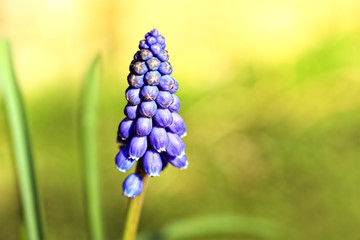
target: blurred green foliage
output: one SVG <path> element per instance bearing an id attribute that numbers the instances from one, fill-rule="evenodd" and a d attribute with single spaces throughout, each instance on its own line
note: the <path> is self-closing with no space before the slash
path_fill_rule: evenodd
<path id="1" fill-rule="evenodd" d="M 209 215 L 192 217 L 188 217 L 182 220 L 177 220 L 168 224 L 161 228 L 146 234 L 142 234 L 138 236 L 138 240 L 155 240 L 168 239 L 166 240 L 175 239 L 203 239 L 228 237 L 247 237 L 259 239 L 287 239 L 291 238 L 291 234 L 289 230 L 271 222 L 261 219 L 255 219 L 250 217 L 246 217 L 227 214 L 229 215 Z"/>
<path id="2" fill-rule="evenodd" d="M 360 215 L 359 200 L 360 170 L 360 93 L 360 58 L 359 54 L 360 40 L 358 34 L 341 38 L 335 37 L 320 43 L 293 63 L 270 66 L 259 63 L 240 64 L 234 62 L 234 77 L 229 81 L 222 83 L 220 78 L 217 88 L 192 88 L 190 84 L 182 84 L 181 70 L 174 75 L 180 83 L 179 97 L 182 101 L 181 113 L 187 124 L 189 134 L 185 139 L 190 166 L 185 172 L 169 167 L 160 178 L 150 178 L 139 230 L 150 232 L 160 228 L 166 223 L 193 216 L 217 214 L 234 214 L 267 220 L 292 231 L 295 239 L 315 239 L 319 240 L 358 239 Z M 30 125 L 30 132 L 48 233 L 48 239 L 87 239 L 85 224 L 84 193 L 81 179 L 83 168 L 79 157 L 77 111 L 79 103 L 79 93 L 77 87 L 60 85 L 50 87 L 44 92 L 30 97 L 23 88 Z M 99 110 L 98 140 L 99 148 L 101 191 L 107 236 L 111 239 L 119 238 L 124 221 L 127 199 L 121 195 L 121 184 L 126 175 L 117 171 L 114 166 L 114 157 L 117 151 L 116 138 L 117 125 L 123 117 L 122 109 L 125 105 L 124 93 L 127 82 L 118 73 L 110 72 L 102 83 Z M 1 100 L 0 129 L 0 239 L 19 239 L 20 206 L 17 185 L 11 153 L 10 138 L 5 119 L 4 105 Z M 223 239 L 254 239 L 248 236 L 240 237 L 228 237 Z"/>

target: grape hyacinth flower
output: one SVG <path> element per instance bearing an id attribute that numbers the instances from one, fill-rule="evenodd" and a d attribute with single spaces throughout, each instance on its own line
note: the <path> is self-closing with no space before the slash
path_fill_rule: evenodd
<path id="1" fill-rule="evenodd" d="M 145 35 L 145 39 L 141 40 L 139 44 L 139 50 L 135 53 L 134 58 L 130 65 L 130 72 L 127 78 L 129 86 L 124 94 L 128 103 L 124 110 L 125 117 L 119 124 L 117 140 L 120 144 L 120 150 L 115 159 L 116 166 L 119 171 L 124 172 L 130 170 L 137 160 L 136 173 L 130 174 L 125 180 L 123 184 L 123 191 L 125 196 L 133 198 L 141 193 L 143 187 L 142 174 L 146 174 L 151 177 L 160 175 L 160 173 L 165 167 L 169 163 L 178 168 L 183 169 L 187 168 L 188 162 L 185 152 L 185 145 L 182 139 L 186 134 L 186 126 L 184 120 L 178 113 L 180 109 L 180 99 L 175 95 L 179 86 L 178 82 L 171 76 L 173 69 L 169 61 L 169 55 L 167 50 L 165 50 L 165 38 L 159 34 L 158 29 L 154 29 Z"/>

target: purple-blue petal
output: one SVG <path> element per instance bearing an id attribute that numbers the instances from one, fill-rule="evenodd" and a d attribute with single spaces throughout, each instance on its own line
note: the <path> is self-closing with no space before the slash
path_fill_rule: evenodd
<path id="1" fill-rule="evenodd" d="M 146 64 L 149 70 L 158 70 L 159 66 L 160 68 L 160 62 L 161 64 L 160 60 L 155 57 L 152 58 L 146 61 Z"/>
<path id="2" fill-rule="evenodd" d="M 158 37 L 159 35 L 159 33 L 157 29 L 152 29 L 154 30 L 151 30 L 149 34 L 154 37 Z"/>
<path id="3" fill-rule="evenodd" d="M 145 74 L 145 80 L 147 84 L 152 85 L 158 85 L 159 81 L 161 77 L 161 74 L 157 71 L 150 71 Z"/>
<path id="4" fill-rule="evenodd" d="M 165 129 L 165 128 L 154 126 L 156 127 L 153 127 L 151 132 L 149 136 L 149 142 L 152 147 L 159 152 L 161 152 L 165 151 L 169 141 L 168 139 L 168 135 Z"/>
<path id="5" fill-rule="evenodd" d="M 170 156 L 167 152 L 163 152 L 165 153 L 161 153 L 161 157 L 164 163 L 165 162 L 170 162 L 173 166 L 178 168 L 183 169 L 187 168 L 188 164 L 188 161 L 186 156 L 185 153 L 177 157 Z"/>
<path id="6" fill-rule="evenodd" d="M 131 174 L 124 180 L 123 185 L 123 193 L 126 197 L 133 198 L 141 193 L 143 188 L 143 184 L 141 176 L 138 174 L 133 174 L 135 173 Z"/>
<path id="7" fill-rule="evenodd" d="M 136 121 L 135 130 L 137 135 L 141 136 L 145 136 L 149 135 L 152 129 L 152 119 L 147 117 L 139 117 Z"/>
<path id="8" fill-rule="evenodd" d="M 139 48 L 142 49 L 149 49 L 149 45 L 147 44 L 146 40 L 141 40 L 139 44 Z"/>
<path id="9" fill-rule="evenodd" d="M 175 167 L 182 169 L 186 169 L 188 165 L 188 161 L 186 156 L 184 153 L 183 155 L 176 157 L 169 158 L 168 161 Z"/>
<path id="10" fill-rule="evenodd" d="M 161 44 L 157 43 L 156 43 L 152 45 L 151 44 L 150 48 L 154 55 L 155 55 L 159 54 L 162 49 L 162 48 Z"/>
<path id="11" fill-rule="evenodd" d="M 162 50 L 161 49 L 157 55 L 156 55 L 160 61 L 165 62 L 169 60 L 169 55 L 167 50 L 163 49 Z"/>
<path id="12" fill-rule="evenodd" d="M 148 85 L 144 86 L 141 90 L 141 95 L 143 99 L 144 100 L 148 101 L 155 100 L 157 96 L 159 91 L 157 87 L 155 86 L 151 86 Z"/>
<path id="13" fill-rule="evenodd" d="M 180 104 L 180 99 L 174 94 L 172 94 L 173 98 L 173 102 L 172 103 L 168 108 L 170 111 L 171 112 L 179 112 L 181 103 Z"/>
<path id="14" fill-rule="evenodd" d="M 115 161 L 116 167 L 119 171 L 124 172 L 129 171 L 127 170 L 131 169 L 135 162 L 135 160 L 129 158 L 128 152 L 128 148 L 126 145 L 124 148 L 123 146 L 117 155 L 116 154 Z"/>
<path id="15" fill-rule="evenodd" d="M 160 78 L 158 87 L 162 90 L 168 91 L 172 89 L 173 88 L 175 83 L 175 79 L 168 75 L 163 75 L 165 76 L 161 76 L 161 78 Z"/>
<path id="16" fill-rule="evenodd" d="M 145 153 L 148 145 L 147 136 L 141 136 L 135 135 L 131 138 L 129 146 L 129 158 L 137 160 L 142 157 Z"/>
<path id="17" fill-rule="evenodd" d="M 162 165 L 162 161 L 160 155 L 157 151 L 150 149 L 146 151 L 146 152 L 143 159 L 143 166 L 146 173 L 151 177 L 155 176 L 159 176 L 163 166 Z"/>
<path id="18" fill-rule="evenodd" d="M 129 85 L 134 88 L 139 88 L 143 86 L 144 84 L 144 75 L 138 75 L 130 73 L 127 78 Z"/>
<path id="19" fill-rule="evenodd" d="M 140 61 L 133 63 L 131 70 L 132 68 L 132 72 L 137 74 L 138 75 L 144 75 L 148 70 L 147 66 L 146 66 L 145 62 Z"/>
<path id="20" fill-rule="evenodd" d="M 159 91 L 158 95 L 156 99 L 156 101 L 157 105 L 161 108 L 167 108 L 171 105 L 173 101 L 173 97 L 171 93 L 167 91 Z"/>
<path id="21" fill-rule="evenodd" d="M 125 108 L 124 109 L 124 113 L 129 119 L 133 119 L 132 120 L 137 118 L 138 106 L 139 105 L 133 105 L 127 104 Z"/>
<path id="22" fill-rule="evenodd" d="M 174 83 L 173 87 L 168 91 L 173 94 L 176 93 L 179 87 L 179 86 L 178 82 L 174 79 Z"/>
<path id="23" fill-rule="evenodd" d="M 160 34 L 157 38 L 157 43 L 161 44 L 161 45 L 165 43 L 165 38 L 161 35 Z"/>
<path id="24" fill-rule="evenodd" d="M 166 152 L 171 156 L 173 157 L 177 157 L 183 155 L 185 152 L 185 145 L 181 138 L 176 134 L 168 132 L 169 143 L 166 148 Z"/>
<path id="25" fill-rule="evenodd" d="M 129 104 L 133 105 L 137 105 L 141 102 L 140 93 L 140 89 L 136 88 L 128 88 L 126 92 L 126 98 Z"/>
<path id="26" fill-rule="evenodd" d="M 155 115 L 154 116 L 154 121 L 157 126 L 162 127 L 168 127 L 172 122 L 173 121 L 171 113 L 168 109 L 158 109 Z"/>
<path id="27" fill-rule="evenodd" d="M 173 70 L 171 64 L 168 62 L 162 62 L 160 65 L 159 69 L 158 70 L 161 74 L 165 75 L 169 75 L 171 74 Z"/>
<path id="28" fill-rule="evenodd" d="M 142 116 L 147 117 L 153 117 L 155 114 L 157 110 L 157 105 L 155 101 L 143 101 L 140 105 L 139 111 Z"/>
<path id="29" fill-rule="evenodd" d="M 184 121 L 182 117 L 177 113 L 172 113 L 173 121 L 171 125 L 167 127 L 167 130 L 171 132 L 176 134 L 181 137 L 186 136 L 186 126 Z"/>
<path id="30" fill-rule="evenodd" d="M 147 44 L 150 46 L 156 43 L 157 41 L 155 37 L 151 36 L 147 36 L 146 39 Z"/>
<path id="31" fill-rule="evenodd" d="M 150 50 L 146 49 L 142 49 L 140 53 L 140 56 L 143 61 L 145 61 L 153 57 L 153 54 Z"/>
<path id="32" fill-rule="evenodd" d="M 133 133 L 134 121 L 126 117 L 120 122 L 118 130 L 118 136 L 123 140 L 125 140 L 129 138 Z"/>

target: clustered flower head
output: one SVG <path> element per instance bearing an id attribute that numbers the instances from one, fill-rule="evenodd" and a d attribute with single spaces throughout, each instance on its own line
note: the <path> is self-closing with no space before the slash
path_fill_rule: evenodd
<path id="1" fill-rule="evenodd" d="M 188 161 L 185 152 L 185 145 L 181 138 L 186 135 L 186 126 L 184 121 L 178 113 L 180 109 L 180 100 L 175 94 L 179 87 L 178 83 L 174 78 L 170 76 L 173 70 L 171 65 L 168 61 L 170 56 L 165 48 L 165 38 L 155 29 L 145 35 L 145 39 L 140 41 L 139 45 L 139 49 L 134 56 L 134 58 L 130 65 L 130 73 L 127 78 L 129 85 L 126 91 L 126 98 L 128 103 L 124 110 L 125 117 L 119 124 L 117 140 L 120 144 L 120 150 L 115 159 L 116 166 L 121 172 L 125 172 L 132 168 L 136 161 L 138 161 L 138 169 L 145 172 L 149 177 L 159 176 L 161 172 L 169 162 L 175 167 L 183 169 L 187 167 Z M 132 198 L 140 194 L 143 186 L 141 174 L 137 171 L 126 178 L 123 184 L 124 195 L 128 197 Z"/>

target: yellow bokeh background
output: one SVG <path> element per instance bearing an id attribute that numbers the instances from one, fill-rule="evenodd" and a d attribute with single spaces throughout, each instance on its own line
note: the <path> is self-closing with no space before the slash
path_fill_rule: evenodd
<path id="1" fill-rule="evenodd" d="M 60 1 L 52 0 L 24 1 L 15 0 L 11 1 L 1 1 L 0 36 L 7 37 L 12 41 L 20 79 L 30 88 L 38 89 L 52 83 L 54 75 L 80 79 L 84 69 L 90 58 L 97 53 L 101 53 L 114 71 L 121 73 L 127 70 L 128 61 L 137 47 L 137 40 L 143 37 L 143 33 L 153 28 L 158 28 L 166 37 L 173 65 L 180 70 L 185 82 L 195 88 L 206 88 L 218 85 L 233 77 L 234 67 L 233 62 L 272 65 L 280 63 L 292 63 L 304 52 L 329 36 L 340 34 L 346 34 L 359 30 L 360 20 L 360 2 L 356 0 L 288 1 L 284 0 L 268 1 L 259 0 L 253 1 L 137 1 L 74 1 L 68 0 Z"/>

